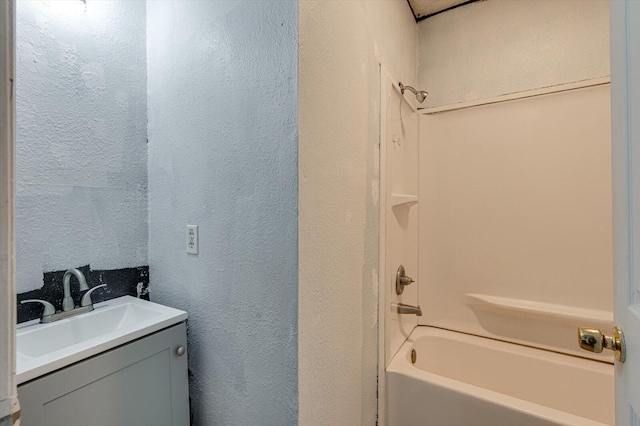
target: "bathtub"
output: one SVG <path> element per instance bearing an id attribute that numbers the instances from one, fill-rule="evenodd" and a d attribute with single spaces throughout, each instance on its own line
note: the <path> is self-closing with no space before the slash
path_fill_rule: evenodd
<path id="1" fill-rule="evenodd" d="M 614 411 L 614 365 L 605 363 L 436 328 L 417 326 L 390 363 L 386 371 L 387 389 L 387 425 L 392 426 L 545 426 L 549 425 L 598 426 L 615 424 Z M 412 364 L 411 355 L 413 348 L 416 352 L 416 362 Z"/>

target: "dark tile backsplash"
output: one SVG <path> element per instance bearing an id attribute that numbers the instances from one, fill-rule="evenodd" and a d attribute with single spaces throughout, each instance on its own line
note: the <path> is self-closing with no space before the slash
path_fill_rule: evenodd
<path id="1" fill-rule="evenodd" d="M 94 303 L 100 302 L 126 295 L 138 297 L 149 300 L 149 266 L 109 270 L 92 270 L 89 264 L 78 268 L 85 276 L 90 288 L 103 284 L 107 284 L 106 288 L 96 290 L 91 296 Z M 43 285 L 40 289 L 17 294 L 17 322 L 20 323 L 41 317 L 43 309 L 42 304 L 30 303 L 22 305 L 19 301 L 27 299 L 38 299 L 45 300 L 51 303 L 60 311 L 63 297 L 62 281 L 65 270 L 44 273 Z M 71 277 L 71 294 L 78 305 L 81 296 L 76 278 Z"/>

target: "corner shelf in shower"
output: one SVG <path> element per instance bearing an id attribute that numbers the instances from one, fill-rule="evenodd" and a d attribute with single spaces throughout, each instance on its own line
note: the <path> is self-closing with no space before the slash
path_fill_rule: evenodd
<path id="1" fill-rule="evenodd" d="M 540 302 L 480 294 L 468 293 L 464 295 L 465 301 L 468 305 L 473 305 L 488 310 L 499 311 L 507 314 L 534 317 L 550 321 L 575 324 L 589 324 L 601 326 L 613 326 L 613 313 L 606 311 Z"/>
<path id="2" fill-rule="evenodd" d="M 414 195 L 404 194 L 399 194 L 393 193 L 391 196 L 391 207 L 405 206 L 410 207 L 418 203 L 418 197 Z"/>

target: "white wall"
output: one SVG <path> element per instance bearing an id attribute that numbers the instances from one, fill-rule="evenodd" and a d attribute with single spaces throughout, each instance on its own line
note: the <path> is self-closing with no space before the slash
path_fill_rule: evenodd
<path id="1" fill-rule="evenodd" d="M 112 269 L 147 265 L 147 156 L 145 3 L 125 0 L 83 2 L 78 0 L 21 1 L 17 5 L 17 34 L 16 231 L 20 237 L 17 242 L 17 292 L 39 289 L 43 283 L 43 272 L 90 264 L 95 269 Z"/>
<path id="2" fill-rule="evenodd" d="M 406 0 L 375 1 L 363 0 L 335 1 L 301 0 L 299 31 L 299 266 L 298 323 L 299 421 L 300 425 L 374 425 L 376 421 L 376 404 L 379 198 L 380 62 L 398 79 L 408 84 L 415 83 L 417 28 Z"/>
<path id="3" fill-rule="evenodd" d="M 191 374 L 190 392 L 195 425 L 295 425 L 297 417 L 297 103 L 297 1 L 174 1 L 148 1 L 149 189 L 149 262 L 153 283 L 152 300 L 189 312 L 189 363 Z M 199 256 L 186 254 L 186 224 L 199 225 Z"/>
<path id="4" fill-rule="evenodd" d="M 609 0 L 488 0 L 473 3 L 427 18 L 419 23 L 419 51 L 418 86 L 430 94 L 422 107 L 440 106 L 493 97 L 518 92 L 601 77 L 609 76 Z"/>

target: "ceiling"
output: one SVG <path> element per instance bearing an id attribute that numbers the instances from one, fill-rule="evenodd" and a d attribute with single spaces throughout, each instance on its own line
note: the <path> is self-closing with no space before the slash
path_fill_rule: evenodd
<path id="1" fill-rule="evenodd" d="M 469 3 L 471 0 L 408 0 L 409 3 L 414 13 L 416 20 L 424 19 L 429 16 L 460 5 L 465 3 Z"/>

